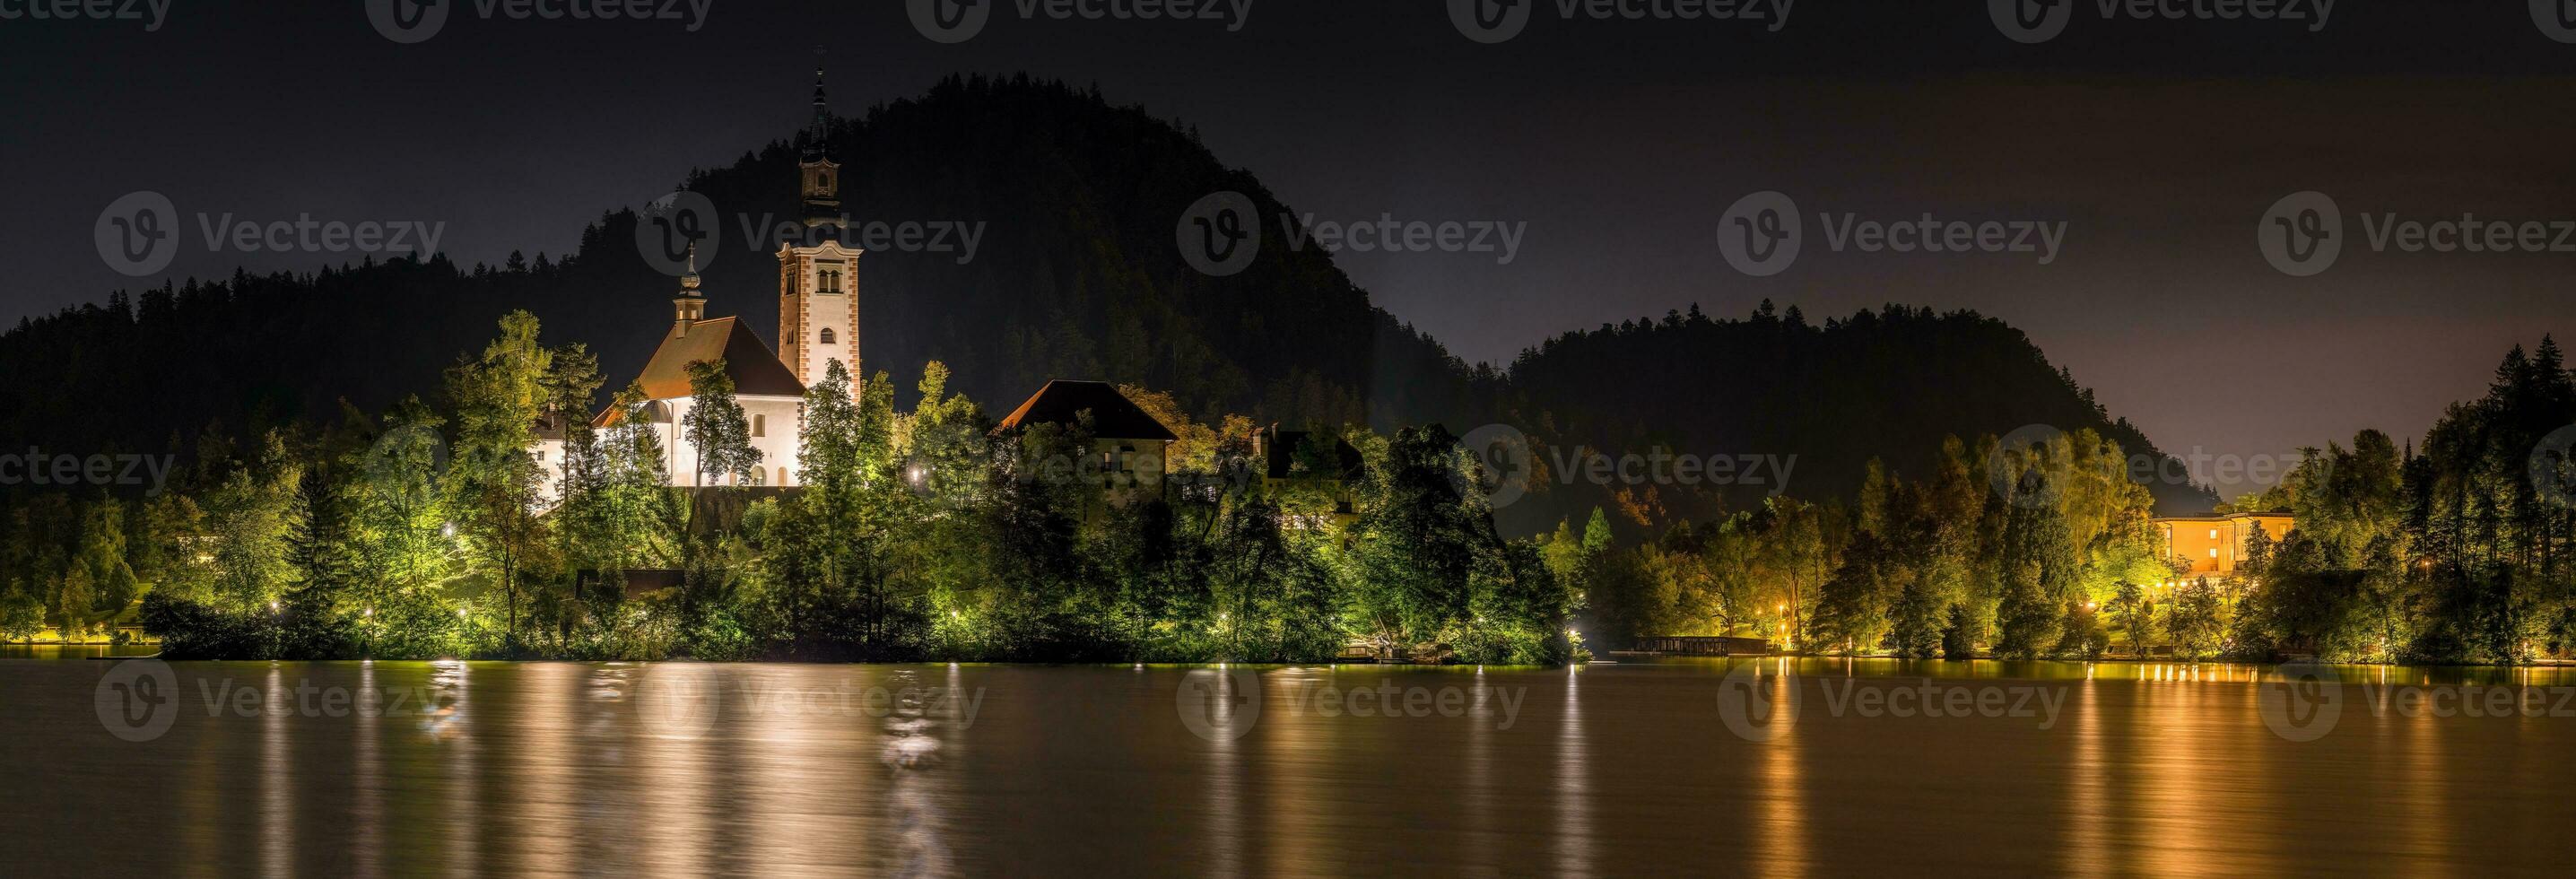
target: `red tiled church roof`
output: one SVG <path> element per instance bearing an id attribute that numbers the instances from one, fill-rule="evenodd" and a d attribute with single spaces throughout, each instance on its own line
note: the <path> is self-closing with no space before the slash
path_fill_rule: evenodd
<path id="1" fill-rule="evenodd" d="M 683 334 L 676 324 L 643 369 L 639 379 L 648 399 L 668 399 L 692 396 L 686 368 L 692 363 L 722 359 L 736 386 L 736 395 L 802 396 L 806 390 L 780 360 L 777 354 L 734 316 L 696 321 Z"/>
<path id="2" fill-rule="evenodd" d="M 1078 414 L 1086 410 L 1092 412 L 1095 439 L 1169 441 L 1177 438 L 1168 429 L 1111 385 L 1103 382 L 1060 380 L 1051 381 L 1001 421 L 994 433 L 1011 431 L 1029 424 L 1043 423 L 1069 425 L 1076 423 Z"/>

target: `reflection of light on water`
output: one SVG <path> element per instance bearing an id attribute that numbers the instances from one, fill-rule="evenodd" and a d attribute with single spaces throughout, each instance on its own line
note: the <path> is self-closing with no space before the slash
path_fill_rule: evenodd
<path id="1" fill-rule="evenodd" d="M 1592 865 L 1590 813 L 1587 800 L 1589 793 L 1588 762 L 1580 700 L 1580 666 L 1568 666 L 1565 682 L 1565 698 L 1559 733 L 1556 794 L 1558 817 L 1557 837 L 1558 847 L 1557 874 L 1567 876 L 1592 875 Z"/>
<path id="2" fill-rule="evenodd" d="M 449 777 L 447 813 L 441 818 L 448 832 L 447 849 L 455 854 L 448 865 L 453 875 L 474 875 L 475 867 L 467 853 L 479 851 L 479 778 L 476 753 L 466 733 L 467 705 L 470 685 L 468 664 L 460 660 L 433 661 L 422 727 L 433 740 L 453 746 L 446 764 Z"/>
<path id="3" fill-rule="evenodd" d="M 1756 874 L 1768 877 L 1789 877 L 1806 875 L 1810 857 L 1806 826 L 1805 784 L 1800 759 L 1802 748 L 1798 722 L 1813 716 L 1803 703 L 1791 708 L 1792 688 L 1799 686 L 1792 658 L 1782 657 L 1770 661 L 1776 665 L 1770 678 L 1771 738 L 1765 742 L 1727 741 L 1724 746 L 1756 749 L 1760 770 L 1755 804 L 1759 842 L 1755 848 Z M 1786 728 L 1777 725 L 1784 721 L 1791 723 Z"/>
<path id="4" fill-rule="evenodd" d="M 579 812 L 579 777 L 574 761 L 576 727 L 558 720 L 579 710 L 579 674 L 572 666 L 544 663 L 513 666 L 514 676 L 521 683 L 517 703 L 523 710 L 493 714 L 496 724 L 507 726 L 515 739 L 498 757 L 515 763 L 513 788 L 524 789 L 509 822 L 518 860 L 512 871 L 520 875 L 566 875 L 582 864 L 578 846 L 596 837 Z"/>
<path id="5" fill-rule="evenodd" d="M 1241 761 L 1236 749 L 1237 738 L 1220 730 L 1209 737 L 1211 777 L 1209 788 L 1209 835 L 1213 838 L 1208 848 L 1211 860 L 1205 865 L 1208 875 L 1229 877 L 1242 875 L 1241 852 L 1243 845 L 1241 806 Z M 1208 678 L 1218 689 L 1209 696 L 1215 705 L 1230 706 L 1237 702 L 1236 680 L 1225 664 L 1219 664 L 1218 673 Z M 1192 686 L 1185 677 L 1180 686 Z M 1240 719 L 1229 719 L 1226 724 L 1239 723 Z M 1257 690 L 1251 697 L 1260 698 Z"/>
<path id="6" fill-rule="evenodd" d="M 261 852 L 262 872 L 270 877 L 290 874 L 294 829 L 293 793 L 293 769 L 287 737 L 287 718 L 294 696 L 286 689 L 280 668 L 272 662 L 267 679 L 262 742 L 261 805 L 261 826 L 263 833 Z"/>
<path id="7" fill-rule="evenodd" d="M 371 879 L 383 873 L 384 795 L 376 716 L 381 711 L 382 701 L 376 701 L 377 709 L 354 711 L 356 730 L 354 764 L 355 798 L 354 807 L 355 841 L 353 845 L 353 874 L 360 879 Z M 377 689 L 374 662 L 365 660 L 359 667 L 360 694 L 361 700 L 374 700 L 383 692 Z"/>
<path id="8" fill-rule="evenodd" d="M 2109 850 L 2112 840 L 2108 790 L 2113 784 L 2103 742 L 2092 663 L 2085 665 L 2085 681 L 2077 689 L 2071 727 L 2076 749 L 2069 770 L 2071 808 L 2068 843 L 2065 847 L 2068 873 L 2079 876 L 2101 876 L 2110 874 Z"/>
<path id="9" fill-rule="evenodd" d="M 637 823 L 652 830 L 643 837 L 650 843 L 647 851 L 637 853 L 637 862 L 657 872 L 694 877 L 712 874 L 703 862 L 711 832 L 709 813 L 723 802 L 710 782 L 706 744 L 700 737 L 664 735 L 657 727 L 658 718 L 647 716 L 636 698 L 627 702 L 637 710 L 627 715 L 637 765 L 646 782 L 645 820 Z M 695 663 L 662 663 L 643 670 L 643 678 L 692 678 L 710 673 Z M 651 681 L 638 681 L 637 691 L 655 684 Z"/>
<path id="10" fill-rule="evenodd" d="M 881 761 L 889 770 L 888 804 L 894 826 L 896 875 L 908 876 L 949 875 L 953 870 L 947 846 L 938 826 L 939 814 L 929 771 L 939 764 L 935 757 L 941 746 L 935 737 L 942 721 L 927 710 L 935 703 L 894 701 L 894 710 L 884 727 L 888 742 L 881 751 Z M 913 672 L 906 670 L 890 676 L 888 688 L 899 694 L 906 686 L 916 686 Z M 954 662 L 946 669 L 950 693 L 958 692 L 962 673 Z"/>

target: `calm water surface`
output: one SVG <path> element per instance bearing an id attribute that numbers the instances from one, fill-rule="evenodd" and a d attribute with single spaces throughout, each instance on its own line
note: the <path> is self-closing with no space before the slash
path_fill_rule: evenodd
<path id="1" fill-rule="evenodd" d="M 2576 778 L 2576 700 L 2561 706 L 2576 678 L 2560 670 L 2342 669 L 2336 683 L 2284 689 L 2277 670 L 2236 666 L 1743 660 L 1529 669 L 1058 667 L 432 663 L 134 663 L 56 656 L 0 660 L 0 816 L 11 874 L 403 876 L 418 875 L 1702 875 L 1817 876 L 1889 871 L 2034 875 L 2560 875 L 2576 858 L 2569 797 Z M 2286 736 L 2264 721 L 2267 688 L 2285 712 Z M 2529 699 L 2528 710 L 2489 710 L 2505 697 Z M 1967 709 L 1925 717 L 1924 704 Z"/>

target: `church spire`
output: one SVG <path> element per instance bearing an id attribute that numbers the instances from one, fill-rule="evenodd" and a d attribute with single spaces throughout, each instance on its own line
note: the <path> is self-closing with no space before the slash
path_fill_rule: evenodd
<path id="1" fill-rule="evenodd" d="M 801 168 L 803 202 L 809 236 L 815 229 L 826 227 L 837 229 L 843 226 L 842 213 L 837 191 L 839 165 L 829 157 L 827 148 L 831 121 L 823 80 L 823 70 L 818 65 L 813 96 L 813 118 L 803 136 L 805 147 Z"/>
<path id="2" fill-rule="evenodd" d="M 806 142 L 804 156 L 807 161 L 826 158 L 830 116 L 824 79 L 824 70 L 819 65 L 815 70 L 815 83 L 812 99 L 813 114 L 805 135 Z"/>
<path id="3" fill-rule="evenodd" d="M 678 335 L 685 336 L 691 325 L 703 319 L 705 300 L 700 291 L 702 280 L 695 265 L 695 245 L 693 241 L 688 244 L 686 271 L 681 277 L 681 292 L 673 301 L 675 309 L 675 329 Z"/>

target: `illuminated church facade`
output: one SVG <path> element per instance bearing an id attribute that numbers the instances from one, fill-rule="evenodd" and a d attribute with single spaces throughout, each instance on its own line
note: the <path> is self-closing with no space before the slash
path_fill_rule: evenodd
<path id="1" fill-rule="evenodd" d="M 864 251 L 844 246 L 839 196 L 842 173 L 827 151 L 829 116 L 826 95 L 818 68 L 811 125 L 803 136 L 800 180 L 807 234 L 800 240 L 783 241 L 775 255 L 779 263 L 779 347 L 774 351 L 739 317 L 706 318 L 707 299 L 692 257 L 673 302 L 673 323 L 636 379 L 648 400 L 643 411 L 664 448 L 669 485 L 683 487 L 723 485 L 792 487 L 798 484 L 800 407 L 807 388 L 823 379 L 832 361 L 840 361 L 854 378 L 859 374 L 859 298 L 857 264 Z M 747 478 L 701 479 L 699 451 L 683 427 L 694 399 L 687 371 L 692 363 L 722 360 L 748 424 L 751 446 L 760 452 L 760 463 Z M 546 475 L 545 496 L 556 497 L 563 472 L 564 435 L 558 424 L 540 426 L 536 457 Z M 599 413 L 592 424 L 605 428 L 621 414 L 613 409 Z"/>

